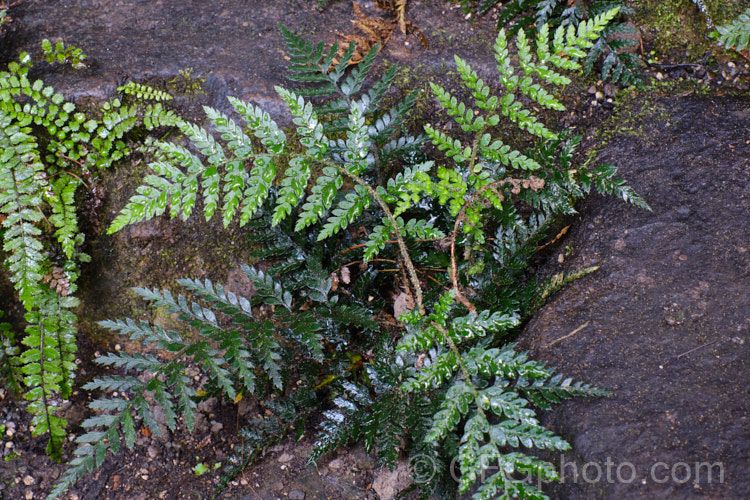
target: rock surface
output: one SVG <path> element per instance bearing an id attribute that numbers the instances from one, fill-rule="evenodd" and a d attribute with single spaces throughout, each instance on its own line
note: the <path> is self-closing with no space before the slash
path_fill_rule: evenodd
<path id="1" fill-rule="evenodd" d="M 750 100 L 746 98 L 674 98 L 643 104 L 643 134 L 614 136 L 602 157 L 622 167 L 620 172 L 651 205 L 653 213 L 638 210 L 611 199 L 594 198 L 582 211 L 582 217 L 565 244 L 574 251 L 566 261 L 569 270 L 598 264 L 600 270 L 569 286 L 548 303 L 529 325 L 520 343 L 536 357 L 546 360 L 565 374 L 613 392 L 609 398 L 569 401 L 548 415 L 548 423 L 570 441 L 574 452 L 555 458 L 564 468 L 564 484 L 548 487 L 552 498 L 566 499 L 705 498 L 750 498 L 750 306 L 750 146 L 747 133 Z M 585 324 L 578 333 L 557 341 Z"/>

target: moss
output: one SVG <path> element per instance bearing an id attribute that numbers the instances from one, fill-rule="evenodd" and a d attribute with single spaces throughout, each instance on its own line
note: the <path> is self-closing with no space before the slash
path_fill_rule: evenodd
<path id="1" fill-rule="evenodd" d="M 658 54 L 671 53 L 675 51 L 683 51 L 688 59 L 695 60 L 702 58 L 705 54 L 715 52 L 715 45 L 713 40 L 707 37 L 711 30 L 707 25 L 706 16 L 700 11 L 699 7 L 690 0 L 642 0 L 637 2 L 632 2 L 636 21 L 643 31 L 647 43 L 652 45 Z M 741 12 L 741 0 L 705 0 L 708 13 L 713 22 L 719 24 L 726 22 Z"/>
<path id="2" fill-rule="evenodd" d="M 192 77 L 193 68 L 188 68 L 183 70 L 179 70 L 179 75 L 173 78 L 167 82 L 167 87 L 170 92 L 182 94 L 193 98 L 199 94 L 204 94 L 203 85 L 206 79 L 202 77 Z"/>

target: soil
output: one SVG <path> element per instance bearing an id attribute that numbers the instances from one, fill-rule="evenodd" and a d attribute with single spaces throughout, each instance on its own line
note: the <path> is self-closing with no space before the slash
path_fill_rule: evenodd
<path id="1" fill-rule="evenodd" d="M 564 482 L 543 487 L 551 498 L 750 498 L 750 369 L 747 365 L 750 352 L 750 139 L 747 65 L 738 56 L 715 55 L 709 64 L 680 65 L 685 55 L 672 48 L 645 74 L 656 83 L 647 90 L 623 92 L 600 82 L 578 81 L 570 87 L 563 124 L 585 134 L 585 149 L 597 149 L 600 162 L 610 161 L 654 210 L 644 212 L 610 198 L 591 197 L 541 273 L 599 265 L 601 270 L 576 282 L 552 298 L 527 327 L 520 344 L 567 375 L 612 391 L 612 397 L 569 401 L 544 416 L 546 423 L 574 446 L 569 454 L 547 457 L 562 468 Z M 170 0 L 24 0 L 9 10 L 13 20 L 0 37 L 0 61 L 3 65 L 23 50 L 36 51 L 42 38 L 61 39 L 85 49 L 91 64 L 85 71 L 38 65 L 34 74 L 80 105 L 107 99 L 127 80 L 167 85 L 177 96 L 174 107 L 198 120 L 202 104 L 228 111 L 227 94 L 259 104 L 283 125 L 291 122 L 273 88 L 285 84 L 284 44 L 276 24 L 280 22 L 310 40 L 335 41 L 336 32 L 351 33 L 352 8 L 350 2 L 333 2 L 321 11 L 314 1 Z M 108 236 L 101 232 L 137 187 L 144 170 L 137 157 L 100 177 L 104 205 L 86 221 L 88 253 L 93 257 L 80 281 L 80 384 L 99 374 L 89 359 L 119 342 L 96 325 L 96 320 L 142 316 L 146 311 L 129 286 L 171 287 L 176 277 L 207 277 L 242 293 L 248 285 L 237 271 L 249 251 L 238 228 L 223 230 L 220 221 L 156 219 Z M 225 460 L 238 440 L 235 430 L 253 409 L 211 401 L 203 404 L 194 434 L 179 432 L 168 439 L 140 433 L 134 449 L 110 458 L 68 492 L 67 499 L 210 499 L 219 476 L 213 466 Z M 223 490 L 218 498 L 262 499 L 279 498 L 314 499 L 392 498 L 408 484 L 408 472 L 402 464 L 393 472 L 377 468 L 375 460 L 360 448 L 342 450 L 311 467 L 304 466 L 315 436 L 312 431 L 297 442 L 285 439 Z M 470 20 L 453 4 L 434 0 L 408 2 L 408 18 L 426 34 L 430 47 L 423 47 L 418 35 L 395 32 L 383 51 L 382 65 L 396 63 L 404 67 L 397 83 L 401 88 L 426 89 L 430 79 L 451 86 L 454 53 L 472 62 L 482 77 L 495 75 L 491 48 L 496 32 L 492 16 Z M 43 439 L 31 438 L 23 405 L 2 392 L 0 418 L 10 432 L 2 438 L 6 460 L 0 462 L 0 499 L 43 498 L 65 467 L 46 458 Z M 83 390 L 65 408 L 72 432 L 88 414 Z M 437 121 L 434 102 L 423 96 L 418 112 L 423 120 Z M 18 317 L 19 311 L 7 306 L 13 294 L 3 282 L 3 309 Z M 370 1 L 361 5 L 370 15 L 382 15 Z M 644 28 L 645 53 L 656 47 Z M 202 475 L 195 472 L 199 462 L 210 469 Z M 189 91 L 197 80 L 202 92 Z"/>

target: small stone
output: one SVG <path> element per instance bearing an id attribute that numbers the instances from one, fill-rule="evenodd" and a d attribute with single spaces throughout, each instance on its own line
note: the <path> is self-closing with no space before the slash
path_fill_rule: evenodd
<path id="1" fill-rule="evenodd" d="M 338 470 L 344 467 L 344 462 L 341 458 L 337 458 L 333 460 L 331 460 L 331 461 L 328 465 L 329 468 L 333 470 Z"/>
<path id="2" fill-rule="evenodd" d="M 594 85 L 592 85 L 588 88 L 587 93 L 590 94 L 596 94 L 597 90 L 596 86 Z"/>
<path id="3" fill-rule="evenodd" d="M 153 459 L 157 457 L 159 453 L 156 447 L 152 446 L 149 446 L 147 450 L 147 452 L 150 458 Z"/>
<path id="4" fill-rule="evenodd" d="M 28 500 L 33 500 L 34 496 L 34 494 L 32 490 L 26 490 L 25 493 L 25 499 Z"/>
<path id="5" fill-rule="evenodd" d="M 26 475 L 23 479 L 23 483 L 27 486 L 31 486 L 35 484 L 35 480 L 32 476 L 28 475 Z"/>
<path id="6" fill-rule="evenodd" d="M 662 81 L 664 79 L 664 75 L 660 72 L 657 72 L 655 76 L 658 81 Z"/>
<path id="7" fill-rule="evenodd" d="M 299 490 L 293 490 L 289 493 L 288 498 L 291 500 L 304 500 L 306 495 L 305 494 L 305 493 Z"/>
<path id="8" fill-rule="evenodd" d="M 249 485 L 248 484 L 248 482 L 244 477 L 240 479 L 240 485 L 245 486 Z"/>
<path id="9" fill-rule="evenodd" d="M 293 455 L 285 452 L 280 456 L 278 457 L 277 461 L 281 463 L 286 463 L 290 461 L 294 458 Z"/>
<path id="10" fill-rule="evenodd" d="M 599 100 L 603 100 L 604 96 L 604 95 L 601 91 L 597 91 L 595 94 L 596 99 L 599 101 Z"/>
<path id="11" fill-rule="evenodd" d="M 215 434 L 220 432 L 223 428 L 223 424 L 219 422 L 213 421 L 211 423 L 211 433 Z"/>

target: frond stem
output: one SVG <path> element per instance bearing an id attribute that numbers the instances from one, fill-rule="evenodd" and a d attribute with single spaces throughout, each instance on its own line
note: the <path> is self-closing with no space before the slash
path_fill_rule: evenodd
<path id="1" fill-rule="evenodd" d="M 426 314 L 423 302 L 422 290 L 416 270 L 411 258 L 402 233 L 399 228 L 398 223 L 386 202 L 370 184 L 357 175 L 349 171 L 345 168 L 332 162 L 326 162 L 330 165 L 335 167 L 345 176 L 351 179 L 361 186 L 365 188 L 370 195 L 378 204 L 391 224 L 402 257 L 408 273 L 410 283 L 413 289 L 418 310 L 423 317 Z"/>

